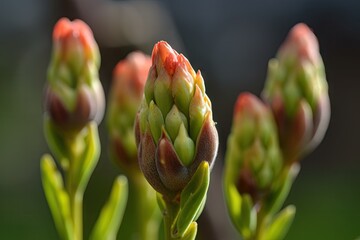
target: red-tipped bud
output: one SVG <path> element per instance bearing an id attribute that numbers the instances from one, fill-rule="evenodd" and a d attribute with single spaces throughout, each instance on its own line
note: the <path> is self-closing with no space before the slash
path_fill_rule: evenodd
<path id="1" fill-rule="evenodd" d="M 212 117 L 211 103 L 205 92 L 204 81 L 199 70 L 197 75 L 188 60 L 183 55 L 179 54 L 163 41 L 155 44 L 152 54 L 152 62 L 144 92 L 145 96 L 137 116 L 136 131 L 139 147 L 139 159 L 140 167 L 150 184 L 159 192 L 168 196 L 179 193 L 190 179 L 201 162 L 205 160 L 212 166 L 217 152 L 218 142 L 218 135 Z M 146 148 L 142 146 L 149 146 L 149 133 L 156 148 Z"/>
<path id="2" fill-rule="evenodd" d="M 329 122 L 330 114 L 330 103 L 328 93 L 328 87 L 325 76 L 324 66 L 319 51 L 318 41 L 312 31 L 304 24 L 300 23 L 293 27 L 284 43 L 280 48 L 276 58 L 269 61 L 267 82 L 263 94 L 263 98 L 271 105 L 278 127 L 281 147 L 287 161 L 296 161 L 298 158 L 312 150 L 320 143 L 325 134 Z"/>
<path id="3" fill-rule="evenodd" d="M 120 166 L 124 170 L 138 170 L 137 152 L 137 148 L 134 133 L 134 125 L 136 114 L 142 100 L 144 87 L 151 64 L 151 58 L 148 56 L 140 52 L 132 52 L 125 59 L 120 61 L 115 67 L 113 75 L 113 80 L 110 93 L 108 114 L 107 119 L 111 145 L 111 149 L 114 159 Z"/>
<path id="4" fill-rule="evenodd" d="M 270 189 L 271 185 L 278 176 L 282 166 L 282 161 L 278 143 L 276 126 L 270 109 L 255 96 L 249 93 L 244 93 L 239 95 L 238 99 L 235 105 L 233 123 L 230 136 L 229 135 L 225 160 L 226 160 L 225 176 L 226 178 L 226 188 L 230 188 L 235 185 L 240 195 L 247 194 L 251 197 L 254 204 Z"/>
<path id="5" fill-rule="evenodd" d="M 48 85 L 46 89 L 45 104 L 45 109 L 49 114 L 51 119 L 56 125 L 64 130 L 79 131 L 90 121 L 95 121 L 99 124 L 101 122 L 104 112 L 104 107 L 105 103 L 103 90 L 100 82 L 98 78 L 98 71 L 100 60 L 98 47 L 94 39 L 90 28 L 82 20 L 76 20 L 72 22 L 65 18 L 61 18 L 54 27 L 53 38 L 53 50 L 52 59 L 48 71 Z"/>

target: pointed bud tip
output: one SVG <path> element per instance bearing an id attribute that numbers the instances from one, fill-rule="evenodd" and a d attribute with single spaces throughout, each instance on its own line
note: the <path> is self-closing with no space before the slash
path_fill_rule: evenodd
<path id="1" fill-rule="evenodd" d="M 151 65 L 151 58 L 140 51 L 135 51 L 137 52 L 132 52 L 128 54 L 126 58 L 118 62 L 114 69 L 113 73 L 114 79 L 115 89 L 118 89 L 118 92 L 122 92 L 124 94 L 129 94 L 128 91 L 134 92 L 138 95 L 142 95 L 143 91 Z"/>
<path id="2" fill-rule="evenodd" d="M 318 41 L 315 35 L 312 31 L 307 25 L 303 23 L 299 23 L 291 29 L 285 42 L 282 49 L 283 52 L 294 52 L 302 59 L 309 60 L 314 63 L 318 62 L 319 55 L 318 51 L 319 47 L 318 45 Z"/>
<path id="3" fill-rule="evenodd" d="M 67 18 L 62 18 L 55 24 L 53 34 L 53 40 L 56 41 L 67 35 L 71 30 L 71 23 L 69 19 Z"/>
<path id="4" fill-rule="evenodd" d="M 250 111 L 257 114 L 261 112 L 264 106 L 264 104 L 259 98 L 252 94 L 247 92 L 243 93 L 242 93 L 239 95 L 235 105 L 234 112 L 234 117 L 238 116 L 239 114 L 243 114 L 245 110 L 246 111 Z"/>
<path id="5" fill-rule="evenodd" d="M 159 41 L 159 42 L 155 44 L 152 53 L 152 61 L 153 65 L 155 65 L 159 68 L 163 67 L 170 76 L 174 75 L 175 70 L 179 65 L 183 64 L 187 68 L 192 67 L 191 66 L 187 59 L 181 54 L 179 54 L 173 49 L 171 47 L 166 41 Z"/>
<path id="6" fill-rule="evenodd" d="M 83 21 L 78 19 L 71 21 L 67 18 L 62 18 L 54 25 L 53 36 L 53 42 L 57 42 L 62 44 L 64 48 L 71 47 L 66 45 L 72 45 L 74 40 L 80 44 L 84 48 L 87 55 L 89 57 L 94 48 L 98 47 L 95 42 L 91 28 Z"/>

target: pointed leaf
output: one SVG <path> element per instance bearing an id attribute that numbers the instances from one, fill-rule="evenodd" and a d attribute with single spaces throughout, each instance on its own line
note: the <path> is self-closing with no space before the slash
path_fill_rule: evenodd
<path id="1" fill-rule="evenodd" d="M 165 210 L 165 203 L 163 199 L 162 194 L 157 192 L 156 194 L 158 206 L 159 206 L 161 212 L 163 213 Z"/>
<path id="2" fill-rule="evenodd" d="M 229 214 L 232 220 L 235 225 L 238 225 L 238 219 L 240 218 L 241 214 L 241 204 L 242 200 L 241 196 L 238 191 L 235 185 L 230 183 L 228 187 L 225 186 L 225 194 L 226 204 L 228 208 Z"/>
<path id="3" fill-rule="evenodd" d="M 42 181 L 43 187 L 47 201 L 53 217 L 56 227 L 62 239 L 70 240 L 73 236 L 73 231 L 70 210 L 69 198 L 67 193 L 64 189 L 63 182 L 61 175 L 57 169 L 53 159 L 50 155 L 44 155 L 41 160 L 41 165 Z"/>
<path id="4" fill-rule="evenodd" d="M 282 206 L 290 191 L 292 185 L 300 169 L 299 165 L 295 163 L 287 171 L 283 173 L 283 176 L 279 178 L 279 182 L 278 180 L 274 185 L 276 185 L 269 196 L 269 200 L 265 202 L 263 209 L 264 212 L 270 215 L 277 212 Z"/>
<path id="5" fill-rule="evenodd" d="M 207 192 L 209 185 L 209 181 L 210 175 L 208 162 L 204 161 L 199 165 L 197 170 L 188 184 L 182 192 L 181 195 L 180 205 L 180 209 L 177 221 L 177 228 L 179 236 L 183 236 L 191 224 L 199 214 L 199 211 L 203 205 L 203 201 L 205 201 Z"/>
<path id="6" fill-rule="evenodd" d="M 197 233 L 197 224 L 196 222 L 192 222 L 189 227 L 185 234 L 184 235 L 181 239 L 182 240 L 195 240 Z"/>
<path id="7" fill-rule="evenodd" d="M 284 239 L 293 221 L 296 211 L 295 207 L 292 205 L 290 205 L 283 210 L 278 214 L 277 215 L 268 227 L 261 238 L 259 239 L 264 240 L 280 240 Z"/>
<path id="8" fill-rule="evenodd" d="M 81 154 L 81 159 L 74 159 L 74 175 L 73 187 L 78 188 L 82 191 L 84 191 L 86 187 L 90 177 L 92 174 L 94 169 L 98 162 L 100 153 L 100 144 L 97 125 L 95 122 L 91 122 L 87 127 L 88 132 L 84 140 L 86 147 L 82 155 Z"/>
<path id="9" fill-rule="evenodd" d="M 242 199 L 241 206 L 241 213 L 238 220 L 239 225 L 240 229 L 239 229 L 241 234 L 243 235 L 244 239 L 247 239 L 253 235 L 256 229 L 257 223 L 257 215 L 255 207 L 253 205 L 251 198 L 248 194 L 245 194 Z"/>
<path id="10" fill-rule="evenodd" d="M 90 239 L 93 240 L 115 240 L 117 235 L 118 230 L 120 226 L 125 209 L 127 201 L 128 195 L 128 185 L 126 177 L 120 176 L 115 179 L 112 189 L 111 194 L 107 202 L 103 207 L 96 223 L 93 229 Z"/>

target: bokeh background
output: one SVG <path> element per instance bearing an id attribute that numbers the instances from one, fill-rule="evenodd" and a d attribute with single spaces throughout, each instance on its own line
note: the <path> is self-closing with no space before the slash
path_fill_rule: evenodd
<path id="1" fill-rule="evenodd" d="M 0 239 L 20 239 L 41 240 L 58 239 L 41 186 L 39 166 L 39 159 L 43 153 L 49 152 L 42 131 L 42 99 L 47 67 L 50 58 L 52 27 L 61 16 L 82 19 L 90 25 L 99 44 L 102 57 L 101 80 L 107 94 L 113 69 L 116 63 L 132 50 L 142 50 L 150 55 L 153 44 L 160 40 L 167 40 L 173 47 L 186 55 L 195 69 L 201 69 L 207 85 L 207 92 L 213 103 L 214 118 L 217 122 L 221 142 L 218 159 L 213 174 L 206 210 L 200 220 L 200 231 L 205 239 L 224 240 L 238 239 L 226 215 L 221 187 L 221 178 L 226 139 L 230 130 L 233 105 L 239 92 L 248 91 L 259 95 L 264 84 L 268 60 L 273 57 L 290 28 L 298 22 L 303 22 L 309 25 L 317 35 L 326 69 L 332 107 L 332 116 L 329 129 L 323 142 L 314 152 L 303 160 L 301 172 L 294 185 L 286 204 L 296 204 L 297 214 L 286 240 L 320 239 L 333 240 L 354 239 L 360 235 L 360 107 L 360 1 L 310 0 L 247 1 L 243 0 L 122 1 L 100 0 L 16 0 L 0 1 Z M 100 125 L 102 145 L 102 156 L 86 191 L 84 204 L 85 230 L 87 234 L 109 192 L 113 179 L 119 172 L 109 160 L 107 152 L 107 138 L 105 124 Z"/>

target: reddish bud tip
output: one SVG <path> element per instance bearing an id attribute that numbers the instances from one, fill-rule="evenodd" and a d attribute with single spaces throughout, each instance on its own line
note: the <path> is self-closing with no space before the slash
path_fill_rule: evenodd
<path id="1" fill-rule="evenodd" d="M 257 115 L 261 115 L 263 111 L 264 105 L 262 101 L 257 97 L 250 93 L 246 92 L 239 95 L 235 105 L 234 112 L 234 116 L 235 118 L 239 115 L 247 114 L 251 112 Z"/>
<path id="2" fill-rule="evenodd" d="M 114 69 L 114 90 L 124 92 L 125 95 L 129 93 L 128 90 L 132 93 L 136 93 L 138 96 L 142 95 L 143 91 L 151 65 L 151 61 L 150 57 L 140 52 L 132 52 L 125 58 L 127 59 L 122 60 L 118 63 Z M 121 91 L 123 89 L 128 92 Z"/>
<path id="3" fill-rule="evenodd" d="M 288 52 L 292 52 L 304 60 L 308 60 L 314 63 L 318 62 L 319 56 L 318 52 L 319 50 L 318 42 L 316 37 L 309 27 L 303 23 L 299 23 L 292 28 L 281 50 L 282 53 Z"/>
<path id="4" fill-rule="evenodd" d="M 86 23 L 81 20 L 77 19 L 72 22 L 66 18 L 61 18 L 54 27 L 53 38 L 54 42 L 58 42 L 65 47 L 72 43 L 68 43 L 75 40 L 73 39 L 78 39 L 81 44 L 85 50 L 86 54 L 91 55 L 91 50 L 94 44 L 95 44 L 92 31 Z"/>
<path id="5" fill-rule="evenodd" d="M 154 66 L 155 64 L 158 68 L 160 67 L 164 67 L 167 73 L 171 76 L 173 75 L 178 64 L 178 58 L 179 54 L 174 50 L 171 47 L 168 43 L 164 41 L 160 41 L 154 46 L 152 54 L 152 61 Z"/>

